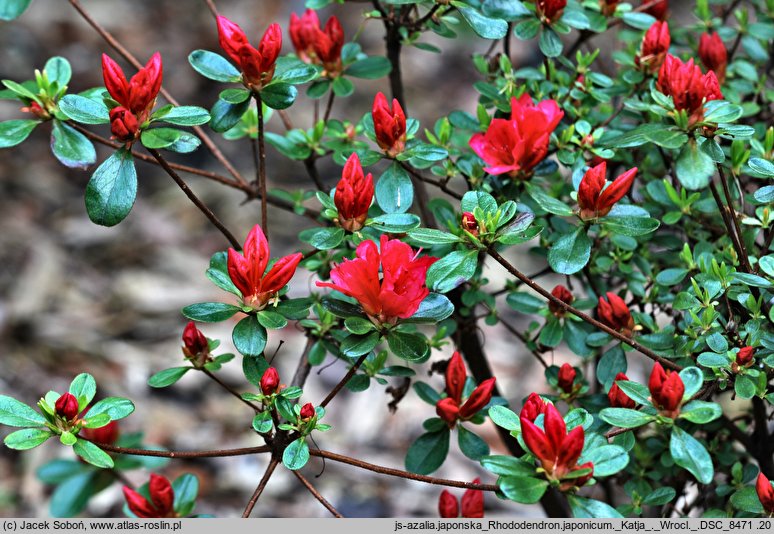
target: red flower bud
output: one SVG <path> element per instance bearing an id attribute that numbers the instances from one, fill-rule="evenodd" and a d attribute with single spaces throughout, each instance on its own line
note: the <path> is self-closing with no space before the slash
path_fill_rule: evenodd
<path id="1" fill-rule="evenodd" d="M 333 78 L 341 72 L 341 52 L 344 42 L 344 34 L 339 20 L 335 15 L 329 18 L 324 28 L 321 29 L 319 19 L 315 11 L 308 8 L 300 18 L 295 13 L 291 15 L 289 30 L 290 36 L 299 58 L 306 63 L 321 64 L 325 69 L 327 74 Z"/>
<path id="2" fill-rule="evenodd" d="M 612 329 L 630 336 L 634 326 L 634 322 L 628 307 L 620 297 L 614 293 L 610 292 L 606 293 L 607 301 L 602 297 L 599 297 L 598 306 L 598 316 L 600 321 Z"/>
<path id="3" fill-rule="evenodd" d="M 567 304 L 572 304 L 574 300 L 574 297 L 570 291 L 563 285 L 560 284 L 555 286 L 551 293 L 554 297 Z M 566 313 L 564 308 L 552 301 L 548 302 L 549 311 L 557 317 L 563 317 Z"/>
<path id="4" fill-rule="evenodd" d="M 606 180 L 606 161 L 587 170 L 579 185 L 578 194 L 578 201 L 580 209 L 580 217 L 585 220 L 603 217 L 609 213 L 614 205 L 628 192 L 632 185 L 637 171 L 636 167 L 627 171 L 615 179 L 609 186 L 605 188 Z"/>
<path id="5" fill-rule="evenodd" d="M 263 394 L 267 396 L 276 393 L 280 383 L 280 378 L 276 369 L 270 366 L 264 373 L 260 381 L 260 387 Z"/>
<path id="6" fill-rule="evenodd" d="M 378 92 L 374 100 L 372 110 L 372 115 L 377 143 L 381 149 L 385 151 L 391 158 L 402 152 L 405 148 L 406 136 L 406 118 L 402 108 L 398 100 L 393 98 L 392 109 L 390 106 L 385 95 L 381 92 Z"/>
<path id="7" fill-rule="evenodd" d="M 308 421 L 315 417 L 316 413 L 314 405 L 311 403 L 306 403 L 301 409 L 299 414 L 302 421 Z"/>
<path id="8" fill-rule="evenodd" d="M 436 403 L 436 414 L 451 427 L 453 427 L 459 417 L 459 405 L 455 400 L 449 397 L 447 397 L 440 400 Z"/>
<path id="9" fill-rule="evenodd" d="M 48 120 L 52 117 L 45 108 L 40 106 L 39 102 L 33 101 L 27 106 L 23 106 L 23 107 L 19 109 L 23 112 L 30 113 L 36 117 L 42 120 Z"/>
<path id="10" fill-rule="evenodd" d="M 641 44 L 639 53 L 635 57 L 635 64 L 642 67 L 649 72 L 657 72 L 663 63 L 671 43 L 671 36 L 667 22 L 657 21 L 648 29 L 644 36 Z"/>
<path id="11" fill-rule="evenodd" d="M 635 407 L 636 403 L 623 392 L 617 384 L 616 381 L 621 380 L 628 380 L 628 377 L 623 373 L 619 372 L 616 376 L 612 386 L 608 392 L 608 398 L 611 407 L 632 409 Z"/>
<path id="12" fill-rule="evenodd" d="M 123 491 L 129 508 L 138 518 L 163 518 L 178 517 L 173 508 L 174 504 L 174 492 L 169 480 L 162 476 L 154 474 L 151 474 L 149 485 L 149 492 L 152 503 L 137 492 L 124 485 Z"/>
<path id="13" fill-rule="evenodd" d="M 484 518 L 484 494 L 482 490 L 472 489 L 468 489 L 463 494 L 461 501 L 461 507 L 462 517 L 467 518 Z M 480 484 L 480 478 L 475 478 L 472 483 Z"/>
<path id="14" fill-rule="evenodd" d="M 183 332 L 182 339 L 184 346 L 183 350 L 184 354 L 187 358 L 194 358 L 201 355 L 207 356 L 209 353 L 209 343 L 203 333 L 196 327 L 194 322 L 190 321 L 186 326 Z"/>
<path id="15" fill-rule="evenodd" d="M 316 32 L 319 31 L 320 23 L 317 13 L 311 9 L 307 9 L 301 17 L 292 12 L 289 25 L 289 31 L 290 37 L 297 54 L 301 60 L 307 63 L 315 63 L 315 58 L 314 43 Z"/>
<path id="16" fill-rule="evenodd" d="M 725 80 L 727 64 L 728 64 L 728 52 L 723 42 L 718 33 L 712 32 L 711 34 L 703 33 L 700 39 L 698 53 L 705 67 L 709 70 L 714 71 L 721 85 Z"/>
<path id="17" fill-rule="evenodd" d="M 584 432 L 581 426 L 576 427 L 568 433 L 563 419 L 554 405 L 547 404 L 544 419 L 544 430 L 542 430 L 524 416 L 520 418 L 523 439 L 531 453 L 540 461 L 541 465 L 550 479 L 559 480 L 576 468 L 577 461 L 583 448 L 584 440 Z"/>
<path id="18" fill-rule="evenodd" d="M 220 46 L 239 67 L 241 71 L 244 85 L 252 90 L 260 90 L 273 79 L 276 61 L 282 46 L 282 34 L 280 26 L 275 23 L 270 25 L 264 34 L 257 49 L 251 45 L 242 29 L 236 24 L 224 17 L 218 15 L 217 20 Z"/>
<path id="19" fill-rule="evenodd" d="M 441 518 L 455 518 L 459 517 L 459 508 L 457 500 L 448 490 L 443 490 L 440 495 L 438 506 L 439 514 Z"/>
<path id="20" fill-rule="evenodd" d="M 117 421 L 112 421 L 108 424 L 99 428 L 82 428 L 79 433 L 79 436 L 97 443 L 113 445 L 118 438 L 120 433 L 118 423 Z"/>
<path id="21" fill-rule="evenodd" d="M 139 124 L 136 116 L 130 111 L 122 106 L 118 106 L 109 111 L 109 115 L 111 126 L 111 132 L 114 139 L 125 142 L 130 142 L 135 140 L 137 136 L 139 128 Z"/>
<path id="22" fill-rule="evenodd" d="M 60 396 L 59 398 L 55 403 L 55 410 L 57 415 L 68 421 L 72 421 L 79 413 L 78 405 L 78 401 L 75 396 L 68 392 Z"/>
<path id="23" fill-rule="evenodd" d="M 593 462 L 587 462 L 577 466 L 577 468 L 572 470 L 572 472 L 581 470 L 590 469 L 591 471 L 585 475 L 569 479 L 564 483 L 560 486 L 560 490 L 565 491 L 575 488 L 579 488 L 584 486 L 593 476 Z"/>
<path id="24" fill-rule="evenodd" d="M 447 364 L 445 375 L 446 381 L 446 392 L 448 397 L 452 399 L 457 403 L 461 402 L 464 387 L 467 376 L 464 362 L 458 351 L 455 351 L 452 357 Z"/>
<path id="25" fill-rule="evenodd" d="M 758 476 L 756 484 L 756 489 L 757 495 L 764 509 L 768 515 L 774 514 L 774 488 L 768 478 L 761 472 Z"/>
<path id="26" fill-rule="evenodd" d="M 741 366 L 748 366 L 753 361 L 755 350 L 752 346 L 745 346 L 739 350 L 736 356 L 736 363 Z"/>
<path id="27" fill-rule="evenodd" d="M 112 98 L 121 106 L 128 109 L 132 113 L 142 117 L 140 123 L 144 121 L 148 113 L 152 108 L 162 85 L 162 61 L 161 56 L 157 51 L 150 59 L 146 65 L 141 69 L 127 82 L 124 72 L 117 63 L 104 53 L 102 57 L 103 77 L 106 89 Z"/>
<path id="28" fill-rule="evenodd" d="M 466 420 L 472 417 L 487 405 L 491 399 L 495 385 L 495 377 L 485 380 L 475 388 L 464 404 L 460 407 L 459 414 L 460 419 Z"/>
<path id="29" fill-rule="evenodd" d="M 577 373 L 573 366 L 565 362 L 561 367 L 558 374 L 558 386 L 564 393 L 570 394 L 573 392 L 575 379 Z"/>
<path id="30" fill-rule="evenodd" d="M 667 16 L 668 6 L 668 0 L 662 0 L 649 8 L 643 11 L 647 13 L 660 20 L 665 20 Z M 653 0 L 641 0 L 641 5 L 649 4 Z"/>
<path id="31" fill-rule="evenodd" d="M 351 232 L 356 232 L 362 229 L 368 216 L 368 211 L 374 197 L 374 186 L 372 174 L 365 176 L 357 153 L 352 152 L 344 167 L 341 180 L 337 184 L 334 196 L 334 203 L 338 211 L 338 221 L 343 228 Z"/>
<path id="32" fill-rule="evenodd" d="M 656 363 L 651 373 L 648 386 L 651 394 L 651 398 L 653 405 L 667 417 L 675 418 L 679 412 L 680 407 L 685 389 L 683 382 L 678 373 L 671 370 L 665 371 L 660 363 Z"/>
<path id="33" fill-rule="evenodd" d="M 549 23 L 556 22 L 561 18 L 563 11 L 567 4 L 567 0 L 537 0 L 536 5 L 538 14 Z"/>
<path id="34" fill-rule="evenodd" d="M 546 410 L 547 404 L 538 394 L 533 392 L 528 397 L 524 404 L 520 413 L 520 417 L 534 423 L 535 419 L 541 414 L 544 414 Z"/>
<path id="35" fill-rule="evenodd" d="M 703 119 L 705 102 L 723 98 L 717 78 L 714 72 L 710 71 L 702 76 L 701 69 L 690 59 L 685 63 L 668 53 L 660 69 L 657 84 L 658 90 L 667 95 L 672 96 L 674 104 L 676 110 L 685 110 L 689 117 L 689 123 L 693 124 Z"/>
<path id="36" fill-rule="evenodd" d="M 461 224 L 462 228 L 470 233 L 474 236 L 478 236 L 480 230 L 484 230 L 481 227 L 474 214 L 470 212 L 463 212 L 461 220 Z"/>

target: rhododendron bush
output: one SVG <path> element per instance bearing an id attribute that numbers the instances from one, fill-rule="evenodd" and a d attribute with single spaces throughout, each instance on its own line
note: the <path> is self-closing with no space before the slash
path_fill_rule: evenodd
<path id="1" fill-rule="evenodd" d="M 5 435 L 5 446 L 22 452 L 56 440 L 81 462 L 58 460 L 40 470 L 42 480 L 55 486 L 51 509 L 62 515 L 81 513 L 90 498 L 114 483 L 123 486 L 124 512 L 135 517 L 182 517 L 196 514 L 198 479 L 188 472 L 170 481 L 163 459 L 185 465 L 185 458 L 264 455 L 254 494 L 243 496 L 247 518 L 276 470 L 288 470 L 334 516 L 342 515 L 308 477 L 311 457 L 438 486 L 435 500 L 422 504 L 427 515 L 483 517 L 495 501 L 520 503 L 552 517 L 688 516 L 739 517 L 774 514 L 774 447 L 770 382 L 774 374 L 774 227 L 770 207 L 774 200 L 774 1 L 562 0 L 306 0 L 306 9 L 249 34 L 247 15 L 209 0 L 190 6 L 212 15 L 210 38 L 220 49 L 191 49 L 187 65 L 168 65 L 161 40 L 147 62 L 110 34 L 79 0 L 68 1 L 105 42 L 88 60 L 104 79 L 102 87 L 87 87 L 72 78 L 68 58 L 54 57 L 27 72 L 8 72 L 0 97 L 16 102 L 17 117 L 0 123 L 0 148 L 11 150 L 37 129 L 50 130 L 52 154 L 62 165 L 90 172 L 83 209 L 93 224 L 117 228 L 132 213 L 145 161 L 180 186 L 179 202 L 217 228 L 223 239 L 199 280 L 223 290 L 218 301 L 189 303 L 179 319 L 183 358 L 146 377 L 151 388 L 170 388 L 199 372 L 235 398 L 231 425 L 254 438 L 256 446 L 239 449 L 170 451 L 121 432 L 122 418 L 143 418 L 130 399 L 105 395 L 87 368 L 61 393 L 40 382 L 39 400 L 0 395 L 0 424 L 16 428 Z M 348 408 L 335 400 L 344 389 L 354 395 L 370 386 L 392 393 L 393 418 L 401 418 L 400 400 L 411 395 L 425 402 L 412 444 L 397 452 L 405 465 L 378 465 L 329 450 L 326 437 L 338 431 L 329 413 Z M 411 81 L 400 64 L 415 53 L 425 61 L 447 61 L 442 44 L 458 39 L 476 68 L 466 105 L 422 124 L 409 113 L 424 99 L 443 102 L 446 80 L 406 101 Z M 480 331 L 504 325 L 511 370 L 532 359 L 544 368 L 544 380 L 515 381 L 491 362 L 492 351 Z M 179 102 L 165 88 L 167 72 L 191 68 L 220 92 L 216 101 Z M 295 327 L 308 339 L 304 352 L 276 356 L 299 361 L 296 376 L 282 376 L 273 359 L 276 345 Z M 196 195 L 196 185 L 205 179 L 243 193 L 245 202 L 215 210 Z M 304 166 L 309 176 L 303 191 L 266 188 L 273 164 Z M 338 359 L 346 369 L 323 399 L 314 398 L 304 387 L 318 377 L 309 371 Z M 437 477 L 451 451 L 460 452 L 479 475 L 474 481 Z M 293 243 L 279 243 L 273 232 L 280 211 L 292 213 L 301 229 Z M 237 168 L 219 148 L 231 144 L 254 155 L 254 169 Z M 250 226 L 226 228 L 217 211 L 252 210 Z M 207 331 L 227 321 L 236 355 L 225 352 Z M 21 17 L 30 0 L 0 0 L 0 18 Z M 224 366 L 242 366 L 243 382 L 235 388 L 217 377 Z M 363 29 L 384 33 L 384 47 L 360 46 Z M 134 488 L 122 472 L 140 469 L 147 484 Z M 354 94 L 372 104 L 365 114 L 346 101 Z M 298 277 L 312 277 L 304 293 L 287 287 Z M 324 159 L 336 164 L 335 175 L 322 175 L 317 166 Z M 196 167 L 210 157 L 218 171 Z M 534 275 L 525 272 L 536 261 L 544 267 Z M 512 51 L 532 49 L 533 61 Z M 361 25 L 342 24 L 342 12 Z M 375 417 L 362 411 L 341 417 Z"/>

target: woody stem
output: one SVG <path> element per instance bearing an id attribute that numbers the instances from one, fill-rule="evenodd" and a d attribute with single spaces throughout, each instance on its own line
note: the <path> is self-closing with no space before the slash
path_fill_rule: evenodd
<path id="1" fill-rule="evenodd" d="M 297 471 L 292 471 L 292 472 L 303 486 L 336 518 L 343 518 L 343 515 L 336 510 L 317 490 L 306 478 Z"/>
<path id="2" fill-rule="evenodd" d="M 241 395 L 221 380 L 214 374 L 205 368 L 201 368 L 201 371 L 232 395 L 248 406 L 256 412 L 261 411 L 259 407 L 247 400 L 243 399 Z"/>
<path id="3" fill-rule="evenodd" d="M 255 91 L 253 94 L 257 107 L 258 125 L 258 149 L 256 170 L 257 174 L 257 184 L 260 190 L 261 202 L 261 227 L 268 240 L 269 233 L 268 224 L 267 197 L 265 159 L 265 151 L 263 107 L 262 99 L 259 92 Z"/>
<path id="4" fill-rule="evenodd" d="M 327 406 L 339 392 L 354 375 L 365 360 L 368 354 L 363 354 L 349 370 L 342 379 L 341 379 L 320 404 L 321 408 Z"/>
<path id="5" fill-rule="evenodd" d="M 263 476 L 245 509 L 242 516 L 244 518 L 248 518 L 259 498 L 280 461 L 277 457 L 273 457 L 270 462 Z"/>
<path id="6" fill-rule="evenodd" d="M 100 443 L 92 440 L 86 440 L 92 442 L 105 452 L 135 456 L 158 457 L 167 458 L 201 458 L 224 457 L 241 456 L 271 452 L 272 448 L 266 445 L 262 446 L 245 448 L 215 450 L 195 451 L 176 451 L 156 450 L 120 447 L 112 445 Z M 87 439 L 80 436 L 79 439 Z"/>

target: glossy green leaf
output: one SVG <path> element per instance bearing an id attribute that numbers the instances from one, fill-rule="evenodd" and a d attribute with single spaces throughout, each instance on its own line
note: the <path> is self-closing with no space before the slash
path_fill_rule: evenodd
<path id="1" fill-rule="evenodd" d="M 130 212 L 135 200 L 137 191 L 137 175 L 132 155 L 127 149 L 123 148 L 114 153 L 98 167 L 92 175 L 86 188 L 85 199 L 87 213 L 91 221 L 102 226 L 113 226 L 121 222 Z"/>
<path id="2" fill-rule="evenodd" d="M 584 228 L 578 228 L 573 232 L 563 236 L 553 245 L 548 254 L 548 263 L 555 272 L 568 275 L 573 274 L 581 270 L 589 261 L 591 250 L 591 241 L 584 232 Z"/>
<path id="3" fill-rule="evenodd" d="M 93 145 L 87 137 L 70 126 L 57 120 L 52 120 L 52 126 L 51 149 L 56 158 L 64 165 L 68 167 L 85 169 L 96 161 L 96 151 Z"/>

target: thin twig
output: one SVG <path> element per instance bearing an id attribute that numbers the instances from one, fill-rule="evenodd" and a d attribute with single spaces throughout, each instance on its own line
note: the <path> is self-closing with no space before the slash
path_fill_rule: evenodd
<path id="1" fill-rule="evenodd" d="M 342 379 L 336 385 L 319 405 L 319 406 L 324 407 L 333 400 L 333 399 L 346 384 L 357 371 L 369 354 L 363 354 L 348 371 Z"/>
<path id="2" fill-rule="evenodd" d="M 333 104 L 335 99 L 335 92 L 331 89 L 329 96 L 323 118 L 323 122 L 326 123 L 328 122 L 332 109 Z"/>
<path id="3" fill-rule="evenodd" d="M 262 99 L 259 92 L 254 92 L 253 95 L 257 105 L 258 123 L 258 163 L 256 171 L 261 198 L 261 227 L 268 240 L 269 233 L 268 222 L 267 195 L 267 181 L 265 163 L 264 121 Z"/>
<path id="4" fill-rule="evenodd" d="M 260 482 L 247 505 L 242 515 L 243 518 L 248 518 L 252 511 L 260 496 L 267 484 L 279 462 L 278 458 L 272 458 Z"/>
<path id="5" fill-rule="evenodd" d="M 257 412 L 262 411 L 259 407 L 255 405 L 251 402 L 245 399 L 237 392 L 218 378 L 217 376 L 205 368 L 201 368 L 201 371 L 209 377 L 232 395 L 248 406 L 252 409 Z"/>
<path id="6" fill-rule="evenodd" d="M 739 243 L 741 254 L 740 261 L 746 268 L 749 273 L 752 269 L 749 262 L 747 249 L 745 245 L 741 228 L 733 202 L 725 172 L 722 166 L 718 164 L 717 166 L 721 183 L 727 203 L 729 215 L 734 225 Z"/>
<path id="7" fill-rule="evenodd" d="M 336 518 L 343 518 L 344 516 L 335 509 L 314 487 L 305 477 L 298 472 L 297 470 L 291 471 L 296 477 L 319 502 Z"/>
<path id="8" fill-rule="evenodd" d="M 241 456 L 271 452 L 272 448 L 266 445 L 255 447 L 217 450 L 193 451 L 173 451 L 129 448 L 121 447 L 110 444 L 101 443 L 91 440 L 86 440 L 92 442 L 105 452 L 135 456 L 159 457 L 168 458 L 204 458 Z M 78 439 L 86 439 L 81 436 Z"/>

